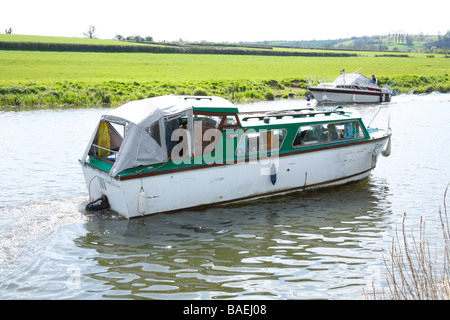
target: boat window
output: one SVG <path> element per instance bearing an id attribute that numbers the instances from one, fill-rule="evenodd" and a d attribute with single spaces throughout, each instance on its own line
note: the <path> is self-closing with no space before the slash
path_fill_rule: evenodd
<path id="1" fill-rule="evenodd" d="M 294 147 L 298 147 L 319 144 L 331 143 L 354 139 L 359 139 L 364 137 L 364 133 L 358 121 L 354 119 L 354 121 L 327 123 L 301 126 L 297 132 L 293 145 Z"/>
<path id="2" fill-rule="evenodd" d="M 115 157 L 122 143 L 126 130 L 126 124 L 118 124 L 106 121 L 100 121 L 97 131 L 96 136 L 90 149 L 89 154 L 96 157 L 111 161 L 115 161 Z"/>
<path id="3" fill-rule="evenodd" d="M 127 123 L 119 123 L 107 122 L 110 129 L 109 130 L 115 134 L 113 135 L 117 135 L 120 136 L 122 140 L 125 136 L 127 127 L 126 124 Z"/>
<path id="4" fill-rule="evenodd" d="M 193 119 L 194 121 L 194 136 L 195 154 L 212 152 L 215 148 L 219 140 L 221 133 L 219 127 L 222 121 L 223 116 L 215 116 L 207 115 L 195 114 Z"/>
<path id="5" fill-rule="evenodd" d="M 164 121 L 165 137 L 166 144 L 167 150 L 170 154 L 171 150 L 177 145 L 179 141 L 177 140 L 172 140 L 172 133 L 176 130 L 180 128 L 180 120 L 179 118 L 175 118 L 173 119 L 169 119 Z"/>
<path id="6" fill-rule="evenodd" d="M 202 115 L 195 114 L 194 117 L 194 122 L 197 121 L 201 121 L 202 125 L 202 127 L 207 128 L 219 128 L 219 126 L 222 120 L 222 116 L 218 116 Z"/>
<path id="7" fill-rule="evenodd" d="M 353 121 L 349 122 L 346 122 L 342 124 L 341 124 L 340 128 L 343 140 L 344 139 L 349 139 L 362 138 L 364 137 L 364 133 L 358 121 Z"/>
<path id="8" fill-rule="evenodd" d="M 155 141 L 161 146 L 161 141 L 160 126 L 159 121 L 157 121 L 153 123 L 148 127 L 147 126 L 146 130 Z"/>
<path id="9" fill-rule="evenodd" d="M 161 124 L 157 125 L 155 124 L 154 132 L 153 134 L 150 126 L 149 131 L 150 135 L 162 146 L 163 145 L 162 138 L 164 138 L 165 145 L 168 153 L 168 157 L 172 159 L 177 159 L 187 157 L 191 155 L 192 131 L 192 115 L 189 115 L 186 111 L 181 113 L 166 116 L 161 120 Z M 163 123 L 163 131 L 162 136 L 159 137 L 161 141 L 158 141 L 157 127 L 161 125 Z M 159 131 L 161 136 L 161 130 L 160 131 Z"/>
<path id="10" fill-rule="evenodd" d="M 272 152 L 280 150 L 287 133 L 286 129 L 273 129 L 269 131 L 264 130 L 257 132 L 254 131 L 243 134 L 238 144 L 236 151 L 236 155 L 240 156 L 258 154 L 264 155 L 268 152 Z"/>
<path id="11" fill-rule="evenodd" d="M 237 116 L 233 115 L 228 115 L 225 120 L 224 125 L 226 127 L 235 126 L 239 125 L 239 122 Z"/>

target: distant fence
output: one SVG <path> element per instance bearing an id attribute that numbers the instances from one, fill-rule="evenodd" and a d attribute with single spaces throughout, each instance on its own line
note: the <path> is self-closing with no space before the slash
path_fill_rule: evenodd
<path id="1" fill-rule="evenodd" d="M 332 52 L 310 52 L 288 51 L 259 50 L 243 49 L 238 48 L 187 46 L 169 46 L 141 45 L 137 46 L 129 45 L 112 45 L 90 44 L 51 43 L 37 42 L 0 42 L 0 50 L 13 50 L 36 51 L 91 52 L 108 52 L 112 53 L 129 52 L 156 53 L 198 54 L 212 54 L 235 55 L 255 55 L 278 56 L 304 56 L 327 57 L 354 57 L 358 55 L 354 53 Z"/>

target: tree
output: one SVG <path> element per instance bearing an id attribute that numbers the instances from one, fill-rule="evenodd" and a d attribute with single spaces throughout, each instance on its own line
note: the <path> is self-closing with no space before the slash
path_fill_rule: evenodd
<path id="1" fill-rule="evenodd" d="M 406 43 L 408 46 L 412 46 L 413 45 L 413 41 L 412 36 L 411 36 L 407 34 L 406 37 Z"/>
<path id="2" fill-rule="evenodd" d="M 133 35 L 133 40 L 138 43 L 142 41 L 144 41 L 144 39 L 139 35 L 135 35 L 134 37 Z"/>
<path id="3" fill-rule="evenodd" d="M 437 49 L 446 49 L 450 48 L 450 30 L 448 30 L 444 36 L 440 35 L 440 33 L 437 41 L 434 39 L 430 39 L 426 45 L 425 46 L 431 50 L 434 46 L 435 51 Z"/>
<path id="4" fill-rule="evenodd" d="M 95 30 L 96 30 L 95 26 L 90 25 L 87 32 L 82 34 L 84 34 L 85 37 L 92 39 L 97 37 L 95 35 Z"/>

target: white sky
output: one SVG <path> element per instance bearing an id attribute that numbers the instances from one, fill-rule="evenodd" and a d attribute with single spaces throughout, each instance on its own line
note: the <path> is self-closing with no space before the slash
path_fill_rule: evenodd
<path id="1" fill-rule="evenodd" d="M 123 0 L 0 0 L 0 33 L 11 26 L 14 34 L 65 36 L 82 37 L 90 25 L 96 26 L 96 37 L 103 39 L 112 39 L 117 33 L 126 36 L 136 35 L 153 37 L 155 41 L 171 40 L 200 41 L 234 42 L 245 41 L 333 39 L 367 35 L 379 35 L 400 31 L 411 34 L 429 34 L 446 33 L 450 28 L 450 2 L 445 0 L 410 1 L 396 0 L 277 0 L 272 1 L 258 0 Z"/>

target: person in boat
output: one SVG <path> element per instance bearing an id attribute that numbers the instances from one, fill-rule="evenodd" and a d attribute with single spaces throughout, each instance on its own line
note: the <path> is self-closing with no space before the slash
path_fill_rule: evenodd
<path id="1" fill-rule="evenodd" d="M 328 134 L 328 140 L 330 141 L 334 141 L 339 139 L 339 135 L 336 126 L 334 124 L 330 124 L 327 126 Z"/>
<path id="2" fill-rule="evenodd" d="M 374 75 L 372 75 L 371 82 L 375 84 L 377 83 L 377 80 Z"/>

